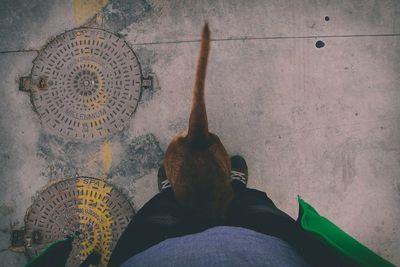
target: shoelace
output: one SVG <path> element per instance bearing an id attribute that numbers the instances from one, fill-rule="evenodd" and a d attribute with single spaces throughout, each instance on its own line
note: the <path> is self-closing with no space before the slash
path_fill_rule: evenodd
<path id="1" fill-rule="evenodd" d="M 238 180 L 243 183 L 246 184 L 246 178 L 245 176 L 246 174 L 242 172 L 231 170 L 231 176 L 230 174 L 231 179 L 235 179 Z"/>
<path id="2" fill-rule="evenodd" d="M 163 190 L 168 188 L 171 187 L 171 184 L 170 184 L 168 179 L 167 179 L 163 181 L 161 181 L 161 189 Z"/>

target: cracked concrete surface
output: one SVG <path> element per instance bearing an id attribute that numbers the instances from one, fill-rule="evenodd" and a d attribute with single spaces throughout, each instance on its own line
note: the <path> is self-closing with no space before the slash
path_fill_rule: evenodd
<path id="1" fill-rule="evenodd" d="M 248 162 L 250 175 L 249 186 L 266 191 L 278 206 L 293 217 L 297 217 L 297 195 L 301 195 L 321 213 L 363 243 L 396 265 L 400 265 L 400 98 L 400 2 L 395 0 L 277 1 L 143 1 L 125 0 L 100 1 L 92 0 L 50 1 L 46 0 L 20 1 L 5 0 L 0 3 L 0 121 L 1 125 L 0 212 L 0 266 L 21 266 L 26 262 L 25 255 L 5 250 L 9 245 L 10 229 L 23 226 L 24 215 L 36 193 L 51 180 L 81 175 L 101 177 L 123 189 L 138 209 L 157 192 L 156 173 L 164 151 L 173 136 L 187 127 L 199 36 L 203 22 L 208 21 L 213 37 L 206 87 L 206 100 L 211 131 L 219 135 L 229 154 L 242 154 Z M 43 129 L 30 101 L 28 93 L 18 91 L 18 78 L 30 74 L 33 59 L 53 36 L 95 20 L 104 28 L 117 33 L 127 41 L 139 58 L 143 72 L 154 75 L 154 87 L 143 91 L 141 100 L 128 128 L 106 140 L 83 144 L 51 135 Z M 319 39 L 326 44 L 321 49 L 315 46 Z M 77 6 L 87 11 L 77 11 Z"/>

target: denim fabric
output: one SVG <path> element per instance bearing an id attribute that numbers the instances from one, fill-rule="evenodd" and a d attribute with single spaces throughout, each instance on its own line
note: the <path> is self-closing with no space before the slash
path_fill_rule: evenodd
<path id="1" fill-rule="evenodd" d="M 121 267 L 168 266 L 176 266 L 208 267 L 217 266 L 221 267 L 250 266 L 308 267 L 309 266 L 303 259 L 289 244 L 282 240 L 275 237 L 262 234 L 248 229 L 236 227 L 218 226 L 196 234 L 188 235 L 181 237 L 168 239 L 140 253 L 126 261 Z"/>

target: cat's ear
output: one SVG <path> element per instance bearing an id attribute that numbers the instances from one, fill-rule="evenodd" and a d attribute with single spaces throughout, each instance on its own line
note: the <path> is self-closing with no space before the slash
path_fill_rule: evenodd
<path id="1" fill-rule="evenodd" d="M 208 129 L 208 123 L 205 102 L 205 82 L 208 58 L 209 53 L 210 49 L 210 32 L 207 22 L 203 28 L 201 43 L 200 52 L 197 64 L 197 68 L 194 87 L 193 94 L 192 103 L 192 107 L 189 121 L 188 138 L 190 143 L 194 146 L 203 146 L 207 144 L 209 134 Z"/>

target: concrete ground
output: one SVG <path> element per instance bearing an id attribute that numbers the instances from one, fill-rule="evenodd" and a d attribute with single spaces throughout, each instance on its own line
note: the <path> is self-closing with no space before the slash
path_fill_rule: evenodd
<path id="1" fill-rule="evenodd" d="M 0 5 L 0 161 L 0 266 L 22 266 L 26 261 L 25 255 L 8 250 L 11 229 L 22 227 L 25 213 L 37 193 L 51 180 L 82 175 L 103 178 L 124 189 L 137 210 L 157 192 L 156 171 L 168 143 L 175 134 L 186 129 L 188 119 L 200 32 L 204 21 L 209 21 L 213 39 L 206 85 L 206 100 L 211 131 L 219 135 L 229 154 L 240 154 L 247 159 L 250 175 L 249 186 L 266 192 L 282 210 L 297 219 L 297 195 L 301 196 L 322 214 L 383 257 L 400 266 L 400 1 L 394 0 L 320 0 L 249 1 L 73 0 L 27 0 L 23 1 L 1 0 Z M 94 21 L 105 29 L 119 34 L 129 43 L 139 59 L 144 73 L 154 75 L 154 87 L 144 90 L 136 112 L 125 131 L 89 144 L 82 144 L 50 134 L 42 127 L 30 101 L 29 93 L 18 91 L 19 77 L 30 75 L 32 61 L 51 38 L 67 30 L 81 26 L 89 21 Z M 316 41 L 323 41 L 324 47 L 316 48 Z"/>

